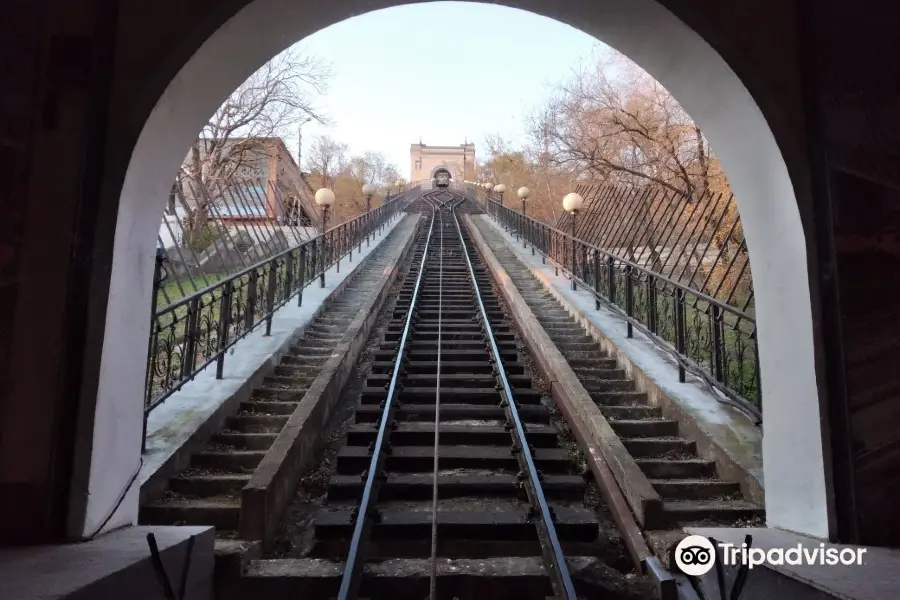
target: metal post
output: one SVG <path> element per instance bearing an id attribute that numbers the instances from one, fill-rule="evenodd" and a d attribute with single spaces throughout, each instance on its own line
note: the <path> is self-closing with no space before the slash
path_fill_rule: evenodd
<path id="1" fill-rule="evenodd" d="M 366 210 L 367 216 L 366 220 L 367 236 L 366 234 L 367 247 L 370 247 L 371 225 L 371 213 L 370 215 L 371 207 L 371 195 L 366 195 Z"/>
<path id="2" fill-rule="evenodd" d="M 712 337 L 712 358 L 713 372 L 716 379 L 721 382 L 725 382 L 724 338 L 725 339 L 723 312 L 721 307 L 717 305 L 711 304 L 708 307 Z M 697 310 L 695 306 L 693 310 Z"/>
<path id="3" fill-rule="evenodd" d="M 675 334 L 676 340 L 675 339 L 676 350 L 680 356 L 685 356 L 686 345 L 685 332 L 685 294 L 683 289 L 678 288 L 676 294 Z M 686 381 L 686 373 L 683 362 L 679 361 L 679 381 L 683 383 Z"/>
<path id="4" fill-rule="evenodd" d="M 571 284 L 571 288 L 573 291 L 577 290 L 577 286 L 575 277 L 575 262 L 576 258 L 575 239 L 575 223 L 577 211 L 572 211 L 571 230 L 571 278 L 572 276 Z"/>
<path id="5" fill-rule="evenodd" d="M 526 198 L 522 198 L 522 203 L 523 230 L 522 236 L 523 244 L 523 248 L 528 248 L 527 237 L 524 231 L 525 227 L 529 227 L 529 223 L 527 219 L 526 208 Z M 534 252 L 532 248 L 532 253 Z"/>
<path id="6" fill-rule="evenodd" d="M 322 247 L 319 253 L 321 257 L 320 287 L 325 288 L 325 250 L 328 213 L 329 208 L 326 204 L 323 208 L 322 233 Z"/>
<path id="7" fill-rule="evenodd" d="M 634 296 L 633 281 L 633 277 L 634 271 L 631 265 L 626 265 L 625 269 L 626 299 L 626 314 L 629 318 L 627 322 L 627 338 L 633 338 L 633 325 L 631 319 L 633 316 L 633 300 Z"/>
<path id="8" fill-rule="evenodd" d="M 156 317 L 156 310 L 158 302 L 158 296 L 160 284 L 168 276 L 162 274 L 164 270 L 163 265 L 165 258 L 165 253 L 164 248 L 157 247 L 156 251 L 154 271 L 152 283 L 151 318 L 150 339 L 148 344 L 147 361 L 146 360 L 147 368 L 145 386 L 145 409 L 148 400 L 152 392 L 152 377 L 154 369 L 151 363 L 153 361 L 155 336 L 153 334 Z M 146 410 L 144 413 L 141 449 L 142 453 L 146 451 L 147 415 Z"/>
<path id="9" fill-rule="evenodd" d="M 277 273 L 281 266 L 277 264 L 277 260 L 273 260 L 270 264 L 268 275 L 266 301 L 266 311 L 267 315 L 265 332 L 266 337 L 271 335 L 272 320 L 274 312 L 274 308 L 277 283 Z"/>

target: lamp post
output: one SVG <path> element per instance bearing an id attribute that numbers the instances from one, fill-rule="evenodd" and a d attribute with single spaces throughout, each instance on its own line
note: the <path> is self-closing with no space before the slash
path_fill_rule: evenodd
<path id="1" fill-rule="evenodd" d="M 575 240 L 575 231 L 576 217 L 583 204 L 583 198 L 578 194 L 573 192 L 568 194 L 563 198 L 562 203 L 564 210 L 572 214 L 571 225 L 571 277 L 572 275 L 571 288 L 573 291 L 577 289 L 575 275 L 575 261 L 576 257 Z"/>
<path id="2" fill-rule="evenodd" d="M 368 248 L 370 245 L 370 221 L 371 199 L 375 192 L 375 186 L 367 183 L 361 188 L 366 201 L 366 229 L 367 233 L 366 238 Z"/>
<path id="3" fill-rule="evenodd" d="M 335 203 L 335 196 L 333 191 L 327 188 L 320 188 L 315 195 L 315 201 L 322 209 L 322 257 L 322 268 L 320 276 L 320 287 L 325 288 L 325 253 L 327 222 L 330 207 Z"/>
<path id="4" fill-rule="evenodd" d="M 522 216 L 523 226 L 522 228 L 523 230 L 527 223 L 526 210 L 526 202 L 530 194 L 530 191 L 528 187 L 522 186 L 517 191 L 517 195 L 520 199 L 522 204 Z M 527 241 L 524 232 L 522 236 L 523 242 L 523 247 L 527 248 Z M 534 253 L 534 249 L 532 246 L 532 254 Z"/>

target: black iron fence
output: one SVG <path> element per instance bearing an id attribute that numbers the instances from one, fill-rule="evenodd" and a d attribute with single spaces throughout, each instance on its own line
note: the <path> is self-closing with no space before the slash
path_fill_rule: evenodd
<path id="1" fill-rule="evenodd" d="M 574 286 L 578 285 L 594 294 L 597 309 L 603 303 L 626 318 L 628 338 L 636 328 L 670 352 L 678 363 L 680 381 L 685 381 L 686 371 L 691 372 L 725 395 L 725 400 L 761 422 L 761 395 L 756 323 L 752 316 L 670 277 L 608 252 L 559 229 L 535 220 L 492 199 L 484 201 L 485 211 L 535 252 L 572 278 Z"/>
<path id="2" fill-rule="evenodd" d="M 154 307 L 149 343 L 148 367 L 145 385 L 145 438 L 147 415 L 204 369 L 215 362 L 216 378 L 222 379 L 227 351 L 260 325 L 265 323 L 266 335 L 270 335 L 273 313 L 296 297 L 298 306 L 302 304 L 303 289 L 316 280 L 324 287 L 326 271 L 335 265 L 339 272 L 341 259 L 347 255 L 351 261 L 354 249 L 361 251 L 363 243 L 370 244 L 373 236 L 399 215 L 406 203 L 404 198 L 417 190 L 413 188 L 369 212 L 338 225 L 312 239 L 238 272 L 158 310 Z M 158 256 L 156 286 L 165 278 L 162 257 Z"/>

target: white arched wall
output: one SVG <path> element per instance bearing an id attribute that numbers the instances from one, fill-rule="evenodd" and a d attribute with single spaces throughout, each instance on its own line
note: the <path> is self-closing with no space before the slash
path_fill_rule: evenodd
<path id="1" fill-rule="evenodd" d="M 575 26 L 627 55 L 669 89 L 702 129 L 723 163 L 738 200 L 754 272 L 765 421 L 763 449 L 768 524 L 819 537 L 828 537 L 829 529 L 818 397 L 814 368 L 813 336 L 805 240 L 791 180 L 771 130 L 750 94 L 724 60 L 695 32 L 654 0 L 599 0 L 563 3 L 556 0 L 499 0 L 499 4 L 526 10 Z M 328 3 L 294 0 L 253 0 L 206 41 L 170 83 L 145 124 L 133 153 L 121 194 L 94 429 L 86 516 L 73 525 L 91 533 L 110 511 L 138 465 L 141 428 L 141 399 L 154 251 L 159 219 L 174 175 L 187 148 L 208 117 L 245 78 L 274 55 L 313 32 L 359 13 L 357 0 L 332 0 Z M 133 489 L 106 528 L 136 522 L 138 496 Z M 365 5 L 372 10 L 408 3 L 401 0 L 372 0 Z"/>

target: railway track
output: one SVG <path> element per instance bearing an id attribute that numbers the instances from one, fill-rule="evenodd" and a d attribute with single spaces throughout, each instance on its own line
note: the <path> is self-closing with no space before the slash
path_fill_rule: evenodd
<path id="1" fill-rule="evenodd" d="M 597 588 L 584 579 L 603 561 L 625 571 L 628 559 L 608 517 L 592 503 L 589 484 L 570 448 L 562 444 L 544 393 L 535 385 L 525 356 L 464 226 L 455 214 L 462 197 L 444 190 L 425 194 L 415 207 L 429 219 L 418 239 L 411 270 L 405 278 L 358 403 L 344 446 L 338 451 L 323 508 L 314 516 L 314 557 L 344 563 L 341 575 L 321 597 L 391 599 L 495 598 L 502 599 L 649 598 L 647 583 L 637 578 L 627 579 L 607 564 L 601 564 L 604 582 Z"/>

